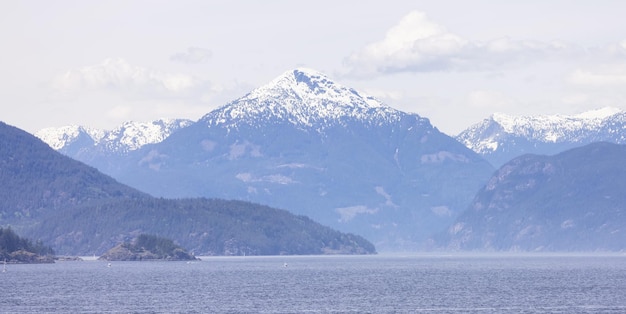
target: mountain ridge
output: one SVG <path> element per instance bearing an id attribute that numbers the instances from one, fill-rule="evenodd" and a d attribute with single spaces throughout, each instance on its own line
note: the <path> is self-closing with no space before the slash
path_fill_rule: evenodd
<path id="1" fill-rule="evenodd" d="M 303 216 L 297 216 L 282 210 L 248 202 L 201 198 L 171 199 L 156 198 L 125 185 L 87 165 L 63 155 L 29 133 L 0 122 L 0 182 L 4 182 L 0 189 L 0 227 L 9 226 L 23 235 L 52 246 L 57 253 L 65 255 L 86 255 L 99 254 L 122 242 L 127 241 L 143 233 L 170 238 L 199 254 L 212 255 L 344 254 L 375 254 L 375 247 L 360 236 L 342 233 Z"/>
<path id="2" fill-rule="evenodd" d="M 366 236 L 379 247 L 419 247 L 432 229 L 444 226 L 470 201 L 473 194 L 494 169 L 475 153 L 431 125 L 427 118 L 395 110 L 373 98 L 334 82 L 324 75 L 311 70 L 296 69 L 287 72 L 244 96 L 210 112 L 193 124 L 172 134 L 160 143 L 145 146 L 101 169 L 121 181 L 156 196 L 180 198 L 189 197 L 202 197 L 244 200 L 289 210 L 294 213 L 305 215 L 339 230 Z"/>
<path id="3" fill-rule="evenodd" d="M 370 120 L 374 123 L 384 120 L 398 120 L 403 116 L 401 112 L 383 104 L 379 100 L 337 83 L 331 80 L 325 75 L 314 70 L 303 68 L 299 68 L 284 73 L 267 84 L 253 90 L 248 94 L 217 109 L 203 116 L 200 120 L 210 126 L 227 125 L 235 126 L 244 123 L 253 125 L 259 117 L 266 119 L 280 119 L 302 128 L 313 128 L 319 131 L 330 123 L 347 119 Z"/>
<path id="4" fill-rule="evenodd" d="M 512 159 L 525 153 L 554 154 L 575 147 L 599 141 L 607 141 L 620 144 L 626 142 L 626 112 L 613 108 L 608 107 L 573 115 L 550 115 L 516 116 L 497 113 L 482 121 L 469 127 L 454 138 L 469 148 L 482 155 L 495 166 L 499 166 Z"/>
<path id="5" fill-rule="evenodd" d="M 70 151 L 72 145 L 79 141 L 83 141 L 80 149 L 84 150 L 95 149 L 111 153 L 126 153 L 130 151 L 138 149 L 143 146 L 160 142 L 173 133 L 180 129 L 190 125 L 193 121 L 186 119 L 167 119 L 163 118 L 147 122 L 140 122 L 128 121 L 117 127 L 111 130 L 98 129 L 85 126 L 75 125 L 47 128 L 37 131 L 34 135 L 44 141 L 54 149 L 63 152 Z M 92 147 L 84 144 L 86 140 Z"/>
<path id="6" fill-rule="evenodd" d="M 440 239 L 445 248 L 459 250 L 534 251 L 618 251 L 626 249 L 624 241 L 626 220 L 626 196 L 623 192 L 626 186 L 626 145 L 603 142 L 596 142 L 551 156 L 527 154 L 514 159 L 499 168 L 477 194 L 467 210 L 460 215 Z"/>

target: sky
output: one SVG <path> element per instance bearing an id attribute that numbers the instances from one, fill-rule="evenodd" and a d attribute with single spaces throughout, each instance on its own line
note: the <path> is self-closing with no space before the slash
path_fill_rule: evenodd
<path id="1" fill-rule="evenodd" d="M 105 1 L 66 1 L 2 0 L 0 4 L 0 120 L 32 133 L 44 128 L 77 125 L 111 130 L 127 121 L 149 121 L 161 118 L 185 118 L 194 120 L 293 69 L 303 67 L 320 71 L 338 83 L 376 97 L 391 107 L 428 118 L 442 132 L 453 135 L 497 112 L 514 115 L 557 114 L 576 114 L 605 107 L 626 108 L 626 1 L 529 0 L 525 1 L 450 0 L 427 1 L 411 0 L 279 1 L 158 1 L 109 0 Z"/>

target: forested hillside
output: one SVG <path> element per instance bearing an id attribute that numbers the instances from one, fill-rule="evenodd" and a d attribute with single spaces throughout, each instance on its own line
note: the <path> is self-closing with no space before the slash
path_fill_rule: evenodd
<path id="1" fill-rule="evenodd" d="M 444 237 L 444 245 L 452 249 L 473 250 L 566 251 L 624 251 L 626 247 L 626 193 L 626 145 L 598 142 L 550 156 L 540 155 L 525 155 L 514 159 L 501 167 L 477 194 L 473 202 L 448 230 Z"/>
<path id="2" fill-rule="evenodd" d="M 321 225 L 305 217 L 293 215 L 286 211 L 246 202 L 202 199 L 188 199 L 172 200 L 155 198 L 124 185 L 88 166 L 57 153 L 37 138 L 16 128 L 0 122 L 0 226 L 10 226 L 21 234 L 51 246 L 59 254 L 67 255 L 100 254 L 118 244 L 132 239 L 143 233 L 169 238 L 197 254 L 224 255 L 325 254 L 335 253 L 358 254 L 375 253 L 374 246 L 361 237 L 336 231 Z"/>
<path id="3" fill-rule="evenodd" d="M 64 211 L 62 215 L 51 215 L 32 232 L 33 236 L 51 243 L 60 252 L 76 252 L 82 254 L 101 253 L 121 242 L 128 241 L 143 233 L 154 234 L 164 237 L 174 239 L 182 246 L 198 255 L 267 255 L 290 254 L 324 254 L 329 253 L 362 254 L 375 252 L 374 246 L 361 237 L 342 233 L 319 224 L 304 216 L 296 216 L 286 211 L 247 202 L 210 199 L 184 199 L 172 200 L 156 198 L 144 198 L 131 200 L 125 199 L 102 200 L 76 206 Z"/>
<path id="4" fill-rule="evenodd" d="M 0 227 L 0 262 L 5 263 L 44 263 L 53 262 L 54 252 L 51 248 L 38 241 L 33 244 L 31 240 L 18 236 L 11 228 L 4 228 Z"/>

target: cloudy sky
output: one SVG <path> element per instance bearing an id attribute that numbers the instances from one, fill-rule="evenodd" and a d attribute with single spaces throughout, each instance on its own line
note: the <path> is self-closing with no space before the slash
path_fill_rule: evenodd
<path id="1" fill-rule="evenodd" d="M 0 2 L 0 120 L 31 132 L 44 128 L 76 124 L 111 129 L 128 120 L 147 121 L 163 117 L 199 119 L 202 115 L 267 83 L 284 72 L 299 67 L 306 67 L 325 73 L 337 82 L 377 97 L 392 107 L 426 117 L 443 132 L 452 135 L 496 112 L 512 114 L 574 114 L 607 106 L 626 109 L 626 1 L 531 0 L 527 1 L 418 1 L 351 1 L 184 1 L 63 1 L 27 1 L 8 0 Z"/>

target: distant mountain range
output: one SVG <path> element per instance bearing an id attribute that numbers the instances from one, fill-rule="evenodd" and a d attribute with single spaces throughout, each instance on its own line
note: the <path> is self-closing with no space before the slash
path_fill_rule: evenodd
<path id="1" fill-rule="evenodd" d="M 602 142 L 598 142 L 563 152 L 554 156 L 536 155 L 525 155 L 514 159 L 501 167 L 478 193 L 469 207 L 439 239 L 439 245 L 449 249 L 463 250 L 526 251 L 622 251 L 626 249 L 626 173 L 626 146 Z"/>
<path id="2" fill-rule="evenodd" d="M 362 254 L 375 253 L 374 246 L 360 236 L 342 233 L 321 225 L 304 216 L 296 216 L 285 211 L 246 202 L 199 198 L 170 200 L 154 197 L 124 185 L 84 164 L 60 154 L 35 137 L 23 131 L 0 122 L 0 226 L 5 227 L 9 226 L 21 235 L 51 246 L 59 254 L 83 255 L 100 254 L 118 244 L 132 239 L 141 234 L 146 234 L 169 238 L 199 255 L 267 255 L 290 254 Z"/>
<path id="3" fill-rule="evenodd" d="M 498 167 L 516 157 L 527 153 L 540 154 L 555 154 L 568 149 L 599 141 L 604 141 L 620 144 L 626 144 L 626 112 L 619 109 L 607 107 L 574 115 L 550 115 L 518 116 L 496 113 L 480 122 L 469 127 L 454 138 L 485 158 L 494 166 Z M 194 123 L 187 119 L 162 119 L 149 122 L 127 122 L 113 130 L 96 129 L 85 126 L 69 126 L 42 129 L 34 134 L 58 151 L 73 158 L 96 166 L 106 156 L 122 156 L 145 145 L 159 143 L 173 133 Z M 309 119 L 305 115 L 299 119 Z"/>
<path id="4" fill-rule="evenodd" d="M 626 143 L 626 112 L 611 108 L 606 108 L 598 110 L 591 111 L 576 115 L 548 115 L 526 116 L 514 116 L 502 114 L 495 114 L 479 123 L 472 126 L 460 133 L 456 138 L 460 142 L 481 155 L 497 167 L 516 157 L 527 153 L 540 154 L 555 154 L 568 149 L 599 141 L 605 141 L 620 144 Z"/>
<path id="5" fill-rule="evenodd" d="M 562 233 L 554 221 L 546 222 L 551 211 L 541 204 L 568 203 L 560 199 L 562 193 L 578 193 L 559 191 L 552 185 L 541 185 L 533 195 L 516 196 L 517 190 L 537 180 L 514 174 L 528 159 L 531 164 L 561 156 L 548 156 L 600 141 L 626 143 L 626 112 L 609 108 L 573 115 L 515 116 L 496 114 L 464 131 L 454 139 L 438 131 L 425 117 L 396 110 L 371 97 L 336 83 L 321 73 L 307 69 L 297 69 L 285 73 L 266 85 L 252 91 L 245 96 L 208 113 L 198 121 L 172 120 L 141 124 L 130 122 L 112 132 L 100 131 L 68 132 L 62 129 L 43 130 L 36 134 L 64 154 L 85 162 L 138 189 L 159 197 L 213 197 L 256 202 L 306 215 L 340 230 L 363 235 L 384 250 L 404 250 L 430 248 L 432 235 L 437 233 L 447 240 L 436 244 L 455 249 L 516 250 L 588 250 L 597 244 L 600 249 L 616 249 L 620 245 L 607 244 L 612 238 L 590 227 L 585 229 L 580 216 L 575 228 L 565 221 L 568 233 Z M 510 188 L 496 195 L 485 217 L 472 213 L 478 199 L 484 203 L 494 181 L 492 164 L 500 168 L 494 178 L 506 176 Z M 532 216 L 543 232 L 535 243 L 521 235 L 533 228 L 521 231 L 505 217 L 495 217 L 500 212 L 516 217 Z M 592 176 L 595 161 L 587 160 L 591 168 L 579 169 L 585 165 L 556 163 L 562 173 L 580 173 L 592 181 L 601 179 Z M 586 150 L 574 150 L 582 161 L 585 154 L 598 157 L 602 167 L 609 167 L 609 157 L 622 158 L 609 152 L 603 157 Z M 495 219 L 517 235 L 485 226 L 481 219 Z M 585 245 L 574 243 L 584 237 L 604 237 L 606 243 L 587 241 Z M 573 211 L 585 211 L 586 201 L 578 200 L 569 204 Z M 565 179 L 554 177 L 549 182 L 559 182 L 564 190 L 570 187 Z M 514 216 L 504 209 L 517 208 L 518 204 L 533 204 L 516 210 Z M 598 216 L 613 217 L 602 208 L 598 207 Z M 608 176 L 606 182 L 622 183 L 618 177 Z M 610 185 L 603 185 L 600 193 L 612 193 Z M 588 201 L 603 207 L 593 194 Z M 451 233 L 443 236 L 440 232 L 452 225 Z M 157 132 L 137 132 L 136 129 L 149 129 Z M 598 169 L 599 173 L 610 175 L 605 169 Z M 541 208 L 545 215 L 536 213 Z"/>
<path id="6" fill-rule="evenodd" d="M 321 73 L 308 69 L 296 69 L 285 73 L 269 83 L 209 113 L 193 124 L 176 130 L 163 140 L 112 156 L 94 154 L 86 158 L 78 152 L 94 148 L 74 148 L 63 151 L 69 156 L 86 162 L 126 184 L 156 196 L 171 197 L 212 197 L 252 201 L 302 214 L 343 231 L 362 235 L 384 249 L 412 249 L 421 247 L 430 234 L 447 226 L 466 206 L 494 169 L 487 161 L 452 138 L 438 131 L 426 118 L 396 110 L 362 93 L 336 83 Z M 93 146 L 89 141 L 75 142 Z M 41 131 L 38 136 L 46 138 Z"/>
<path id="7" fill-rule="evenodd" d="M 48 128 L 38 131 L 34 135 L 42 140 L 54 149 L 75 159 L 85 162 L 104 157 L 118 155 L 124 155 L 145 145 L 161 142 L 170 135 L 180 129 L 192 124 L 192 120 L 180 119 L 160 119 L 149 122 L 134 122 L 130 121 L 113 130 L 96 129 L 85 126 L 68 126 L 56 128 Z"/>

